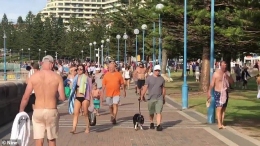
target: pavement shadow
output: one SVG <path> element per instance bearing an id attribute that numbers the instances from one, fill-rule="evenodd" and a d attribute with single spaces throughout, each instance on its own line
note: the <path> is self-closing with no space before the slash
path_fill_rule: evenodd
<path id="1" fill-rule="evenodd" d="M 120 105 L 119 106 L 131 105 L 135 103 L 124 103 Z"/>
<path id="2" fill-rule="evenodd" d="M 114 126 L 112 123 L 107 123 L 100 125 L 90 127 L 90 132 L 99 132 L 97 133 L 101 132 L 104 132 L 109 130 L 113 128 L 113 127 L 120 126 L 120 124 L 127 120 L 132 119 L 132 116 L 129 116 L 125 117 L 119 118 L 118 117 L 117 122 Z"/>
<path id="3" fill-rule="evenodd" d="M 160 125 L 162 125 L 164 129 L 166 129 L 170 127 L 172 127 L 182 122 L 182 120 L 175 120 L 177 121 L 172 121 L 164 122 Z"/>

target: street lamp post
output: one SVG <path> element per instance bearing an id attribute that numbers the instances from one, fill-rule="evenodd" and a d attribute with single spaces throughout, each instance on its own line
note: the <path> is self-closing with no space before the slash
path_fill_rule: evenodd
<path id="1" fill-rule="evenodd" d="M 155 45 L 156 41 L 155 43 L 155 37 L 153 35 L 153 66 L 155 66 L 156 57 L 154 56 L 156 56 L 155 53 Z M 153 31 L 155 34 L 155 22 L 153 22 Z"/>
<path id="2" fill-rule="evenodd" d="M 21 49 L 22 53 L 22 56 L 21 59 L 23 63 L 23 48 Z"/>
<path id="3" fill-rule="evenodd" d="M 137 61 L 137 57 L 138 45 L 137 47 L 138 43 L 138 37 L 139 31 L 140 30 L 136 29 L 135 28 L 134 33 L 136 36 L 136 54 L 135 59 L 136 57 L 136 63 Z"/>
<path id="4" fill-rule="evenodd" d="M 159 58 L 159 63 L 161 66 L 162 54 L 162 44 L 161 33 L 162 35 L 161 30 L 161 22 L 162 24 L 161 20 L 161 16 L 159 12 L 159 55 L 158 60 Z M 156 7 L 157 10 L 159 10 L 163 9 L 164 5 L 162 4 L 157 4 Z"/>
<path id="5" fill-rule="evenodd" d="M 10 48 L 10 62 L 11 64 L 12 54 L 12 50 Z"/>
<path id="6" fill-rule="evenodd" d="M 116 37 L 118 41 L 118 46 L 117 59 L 120 66 L 119 60 L 120 62 L 119 57 L 119 41 L 121 37 L 118 33 L 118 35 Z"/>
<path id="7" fill-rule="evenodd" d="M 102 57 L 101 55 L 101 62 L 103 68 L 104 57 L 103 54 L 103 48 L 104 40 L 101 40 L 101 44 L 102 54 L 101 53 Z"/>
<path id="8" fill-rule="evenodd" d="M 107 45 L 107 56 L 109 56 L 109 46 L 110 42 L 109 44 L 110 40 L 111 39 L 106 39 Z"/>
<path id="9" fill-rule="evenodd" d="M 144 23 L 141 27 L 143 31 L 143 57 L 142 55 L 143 62 L 145 60 L 144 56 L 145 46 L 145 39 L 144 34 L 145 36 L 145 30 L 147 29 L 147 25 L 145 24 Z"/>
<path id="10" fill-rule="evenodd" d="M 90 49 L 90 63 L 91 61 L 92 56 L 91 58 L 92 53 L 91 55 L 91 49 L 92 43 L 89 43 Z"/>
<path id="11" fill-rule="evenodd" d="M 56 61 L 58 57 L 58 53 L 56 52 L 55 52 L 56 56 L 55 55 Z"/>
<path id="12" fill-rule="evenodd" d="M 31 60 L 30 57 L 30 48 L 28 48 L 29 54 L 29 62 Z"/>
<path id="13" fill-rule="evenodd" d="M 210 53 L 210 83 L 211 81 L 213 76 L 214 68 L 214 14 L 215 0 L 211 0 L 211 36 Z M 210 105 L 208 109 L 208 114 L 207 119 L 209 124 L 215 123 L 215 100 L 213 94 L 213 88 L 211 91 L 211 101 Z"/>
<path id="14" fill-rule="evenodd" d="M 101 60 L 102 68 L 104 64 L 103 65 L 104 60 L 103 53 L 103 47 L 104 47 L 102 43 L 101 48 L 102 54 L 100 55 L 102 55 Z"/>
<path id="15" fill-rule="evenodd" d="M 182 109 L 187 109 L 188 107 L 188 92 L 187 75 L 187 0 L 184 0 L 184 53 L 183 57 L 184 55 L 183 62 L 183 73 L 184 73 L 183 77 L 182 94 Z"/>
<path id="16" fill-rule="evenodd" d="M 39 62 L 40 60 L 40 55 L 41 49 L 39 49 Z"/>
<path id="17" fill-rule="evenodd" d="M 46 53 L 47 51 L 45 50 L 44 52 L 46 57 Z"/>
<path id="18" fill-rule="evenodd" d="M 126 50 L 127 47 L 126 42 L 128 38 L 128 35 L 125 33 L 124 32 L 123 38 L 125 41 L 125 46 L 124 59 L 124 63 L 125 65 L 127 61 Z"/>
<path id="19" fill-rule="evenodd" d="M 6 62 L 6 39 L 7 37 L 4 30 L 3 40 L 4 38 L 4 81 L 7 81 L 7 75 Z"/>
<path id="20" fill-rule="evenodd" d="M 95 54 L 96 46 L 96 42 L 95 41 L 93 42 L 94 48 L 94 62 L 96 62 L 96 52 Z"/>
<path id="21" fill-rule="evenodd" d="M 82 61 L 83 59 L 83 52 L 85 51 L 81 50 L 82 56 Z"/>
<path id="22" fill-rule="evenodd" d="M 98 58 L 98 62 L 97 63 L 100 68 L 100 60 L 99 62 L 100 58 L 100 54 L 99 56 L 100 49 L 99 48 L 94 50 L 99 52 L 97 53 L 99 54 L 96 54 Z"/>

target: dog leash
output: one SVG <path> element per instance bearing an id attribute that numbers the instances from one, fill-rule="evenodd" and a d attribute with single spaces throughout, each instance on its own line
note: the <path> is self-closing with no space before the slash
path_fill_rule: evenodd
<path id="1" fill-rule="evenodd" d="M 140 105 L 141 99 L 138 99 L 139 103 L 139 114 L 141 114 L 140 107 Z"/>

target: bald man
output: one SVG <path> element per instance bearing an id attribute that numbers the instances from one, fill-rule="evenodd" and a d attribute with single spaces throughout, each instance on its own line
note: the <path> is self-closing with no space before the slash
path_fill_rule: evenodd
<path id="1" fill-rule="evenodd" d="M 120 72 L 116 72 L 115 69 L 116 69 L 116 65 L 114 63 L 110 63 L 108 69 L 110 70 L 104 76 L 102 83 L 103 84 L 102 89 L 103 87 L 103 96 L 106 96 L 106 102 L 109 106 L 110 111 L 111 115 L 111 120 L 112 124 L 116 124 L 116 118 L 118 110 L 118 106 L 120 99 L 120 87 L 122 87 L 124 92 L 124 98 L 126 95 L 126 93 L 124 85 L 124 81 L 122 76 Z"/>
<path id="2" fill-rule="evenodd" d="M 20 112 L 23 112 L 29 100 L 29 97 L 33 90 L 34 90 L 36 96 L 34 109 L 32 117 L 33 129 L 36 146 L 43 146 L 45 133 L 46 129 L 47 131 L 48 146 L 56 146 L 56 140 L 58 137 L 59 118 L 59 114 L 57 108 L 57 101 L 56 94 L 58 90 L 60 96 L 59 100 L 65 101 L 65 95 L 63 81 L 61 76 L 51 70 L 53 68 L 54 62 L 53 57 L 47 54 L 42 61 L 43 63 L 40 71 L 36 72 L 29 78 L 26 89 L 21 102 L 20 107 Z"/>

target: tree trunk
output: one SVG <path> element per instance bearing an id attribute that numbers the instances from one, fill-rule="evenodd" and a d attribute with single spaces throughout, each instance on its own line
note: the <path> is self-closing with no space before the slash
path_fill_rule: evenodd
<path id="1" fill-rule="evenodd" d="M 209 86 L 210 78 L 210 53 L 209 55 L 210 51 L 210 50 L 208 46 L 204 46 L 203 48 L 202 59 L 202 66 L 200 80 L 200 88 L 203 92 L 207 92 Z"/>
<path id="2" fill-rule="evenodd" d="M 167 60 L 167 50 L 163 49 L 162 50 L 162 64 L 161 68 L 162 66 L 161 73 L 162 74 L 166 74 L 166 70 Z"/>

